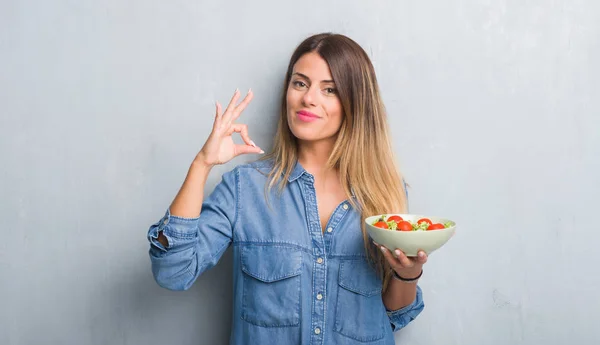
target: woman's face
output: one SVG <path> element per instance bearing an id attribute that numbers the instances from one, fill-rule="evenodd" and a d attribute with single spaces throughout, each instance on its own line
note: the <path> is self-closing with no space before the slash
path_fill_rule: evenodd
<path id="1" fill-rule="evenodd" d="M 328 64 L 316 53 L 312 52 L 304 55 L 294 65 L 290 82 L 287 89 L 287 114 L 289 127 L 294 136 L 301 141 L 318 141 L 330 139 L 334 140 L 341 126 L 343 115 L 342 106 Z"/>

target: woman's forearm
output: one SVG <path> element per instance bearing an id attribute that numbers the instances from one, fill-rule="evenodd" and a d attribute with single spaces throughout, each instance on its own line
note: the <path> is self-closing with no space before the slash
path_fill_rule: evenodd
<path id="1" fill-rule="evenodd" d="M 192 218 L 199 217 L 201 211 L 204 194 L 204 188 L 212 166 L 203 163 L 201 159 L 195 159 L 191 165 L 182 186 L 170 206 L 170 211 L 171 215 L 186 218 Z M 158 240 L 163 246 L 168 247 L 168 241 L 161 231 L 158 236 Z"/>
<path id="2" fill-rule="evenodd" d="M 204 189 L 211 167 L 199 161 L 195 160 L 191 165 L 182 186 L 170 206 L 170 213 L 175 216 L 186 218 L 194 218 L 200 215 L 204 194 Z"/>
<path id="3" fill-rule="evenodd" d="M 391 278 L 387 287 L 387 289 L 382 296 L 383 302 L 386 308 L 391 311 L 400 309 L 409 305 L 415 300 L 417 292 L 417 281 L 408 283 L 392 278 Z M 411 278 L 416 276 L 420 273 L 417 272 L 409 276 L 407 274 L 406 278 Z"/>

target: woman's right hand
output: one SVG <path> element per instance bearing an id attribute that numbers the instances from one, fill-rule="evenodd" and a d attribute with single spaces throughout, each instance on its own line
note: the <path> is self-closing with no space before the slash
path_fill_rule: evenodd
<path id="1" fill-rule="evenodd" d="M 217 101 L 216 106 L 216 113 L 212 131 L 206 142 L 196 157 L 194 162 L 199 162 L 207 166 L 211 167 L 219 164 L 223 164 L 242 154 L 257 153 L 265 153 L 249 137 L 247 125 L 235 123 L 235 122 L 253 98 L 253 94 L 251 89 L 239 105 L 236 104 L 240 96 L 239 90 L 236 90 L 229 104 L 223 114 L 221 106 Z M 240 145 L 234 143 L 232 136 L 234 132 L 240 133 L 244 143 Z"/>

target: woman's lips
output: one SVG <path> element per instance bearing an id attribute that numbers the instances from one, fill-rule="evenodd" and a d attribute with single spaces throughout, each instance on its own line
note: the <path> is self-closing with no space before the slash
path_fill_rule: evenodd
<path id="1" fill-rule="evenodd" d="M 311 122 L 319 119 L 320 117 L 317 115 L 313 113 L 306 111 L 302 110 L 297 112 L 297 115 L 300 120 L 306 122 Z"/>

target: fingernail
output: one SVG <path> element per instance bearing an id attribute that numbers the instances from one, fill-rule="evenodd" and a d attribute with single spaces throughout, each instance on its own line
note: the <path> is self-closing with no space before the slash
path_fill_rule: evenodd
<path id="1" fill-rule="evenodd" d="M 380 248 L 383 253 L 386 253 L 387 251 L 387 249 L 383 246 L 380 247 Z"/>
<path id="2" fill-rule="evenodd" d="M 253 147 L 257 147 L 255 143 L 251 140 L 250 142 Z"/>
<path id="3" fill-rule="evenodd" d="M 418 256 L 422 258 L 424 257 L 424 253 L 422 251 L 418 253 Z"/>
<path id="4" fill-rule="evenodd" d="M 236 88 L 235 92 L 233 93 L 239 93 L 239 88 Z"/>
<path id="5" fill-rule="evenodd" d="M 260 154 L 264 154 L 265 153 L 262 149 L 260 152 Z"/>
<path id="6" fill-rule="evenodd" d="M 251 93 L 252 91 L 251 87 L 248 91 L 248 93 Z"/>
<path id="7" fill-rule="evenodd" d="M 400 250 L 396 249 L 395 252 L 396 256 L 398 256 L 398 258 L 401 254 Z"/>

